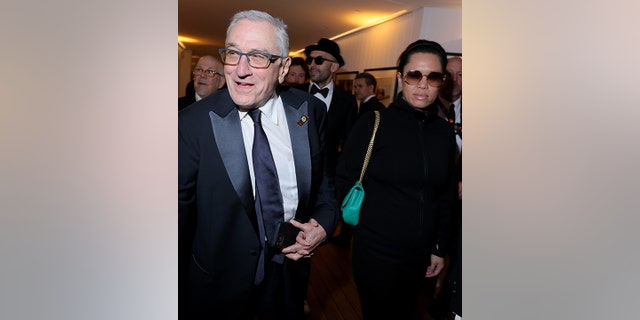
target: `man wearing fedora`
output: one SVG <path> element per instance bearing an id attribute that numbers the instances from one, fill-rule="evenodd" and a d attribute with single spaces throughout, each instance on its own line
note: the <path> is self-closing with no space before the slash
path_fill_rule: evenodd
<path id="1" fill-rule="evenodd" d="M 325 103 L 328 109 L 327 122 L 326 143 L 328 174 L 333 178 L 341 148 L 357 119 L 358 111 L 357 102 L 355 96 L 334 84 L 334 76 L 340 67 L 344 66 L 345 62 L 340 53 L 339 45 L 335 42 L 326 38 L 322 38 L 315 44 L 310 45 L 305 48 L 306 62 L 309 66 L 310 82 L 299 86 L 297 88 L 307 91 Z M 349 247 L 352 231 L 351 227 L 343 223 L 342 231 L 339 236 L 333 239 L 336 243 Z"/>

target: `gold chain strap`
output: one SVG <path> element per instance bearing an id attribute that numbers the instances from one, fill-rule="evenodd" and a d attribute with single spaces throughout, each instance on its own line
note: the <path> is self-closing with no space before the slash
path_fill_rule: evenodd
<path id="1" fill-rule="evenodd" d="M 380 115 L 378 110 L 375 110 L 375 121 L 372 135 L 365 157 L 360 177 L 359 181 L 360 183 L 361 184 L 369 162 L 372 151 L 373 146 L 377 130 L 379 125 L 380 119 Z"/>

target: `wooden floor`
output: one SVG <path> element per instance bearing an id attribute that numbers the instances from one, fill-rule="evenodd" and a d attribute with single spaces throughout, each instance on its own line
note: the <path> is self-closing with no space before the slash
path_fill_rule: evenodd
<path id="1" fill-rule="evenodd" d="M 311 312 L 308 319 L 313 320 L 342 320 L 361 319 L 362 317 L 359 304 L 359 300 L 355 285 L 352 278 L 350 250 L 346 248 L 333 243 L 329 243 L 317 249 L 312 259 L 311 270 L 307 300 Z"/>
<path id="2" fill-rule="evenodd" d="M 318 248 L 312 258 L 311 269 L 307 299 L 311 314 L 306 318 L 310 320 L 357 320 L 362 319 L 358 295 L 352 276 L 350 248 L 330 242 Z M 426 309 L 431 301 L 432 292 L 428 288 L 430 283 L 425 280 L 425 291 L 420 298 L 421 302 L 417 308 L 414 319 L 419 320 L 431 320 L 426 311 Z"/>

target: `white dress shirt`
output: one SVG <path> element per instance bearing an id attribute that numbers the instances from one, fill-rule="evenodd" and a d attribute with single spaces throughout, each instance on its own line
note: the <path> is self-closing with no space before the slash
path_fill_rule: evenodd
<path id="1" fill-rule="evenodd" d="M 459 98 L 453 102 L 455 114 L 455 123 L 461 123 L 461 112 L 460 114 L 461 106 L 461 98 Z M 456 141 L 458 148 L 458 152 L 461 153 L 462 147 L 462 141 L 460 136 L 456 134 Z"/>

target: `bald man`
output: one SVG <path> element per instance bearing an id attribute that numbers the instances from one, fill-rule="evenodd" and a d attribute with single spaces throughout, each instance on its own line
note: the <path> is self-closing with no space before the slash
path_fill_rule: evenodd
<path id="1" fill-rule="evenodd" d="M 452 81 L 451 96 L 450 101 L 454 102 L 461 98 L 462 92 L 462 59 L 459 57 L 453 57 L 448 59 L 447 68 L 446 68 L 450 75 Z"/>
<path id="2" fill-rule="evenodd" d="M 199 59 L 193 72 L 193 85 L 195 90 L 195 94 L 188 94 L 178 99 L 178 109 L 179 111 L 191 104 L 209 95 L 223 87 L 225 83 L 225 79 L 223 75 L 223 65 L 216 57 L 209 55 L 205 55 Z"/>
<path id="3" fill-rule="evenodd" d="M 461 57 L 452 57 L 448 59 L 446 70 L 447 70 L 447 80 L 445 85 L 441 88 L 439 97 L 442 103 L 441 110 L 438 110 L 438 115 L 451 123 L 454 127 L 456 134 L 456 140 L 458 147 L 458 152 L 461 153 L 462 144 L 461 140 L 462 134 L 462 114 L 462 61 Z"/>
<path id="4" fill-rule="evenodd" d="M 454 126 L 457 134 L 456 137 L 457 142 L 459 151 L 461 153 L 462 144 L 461 140 L 462 132 L 462 124 L 461 126 L 462 118 L 462 104 L 461 100 L 462 96 L 462 59 L 459 57 L 453 57 L 448 59 L 447 68 L 446 68 L 451 77 L 452 83 L 451 91 L 450 106 L 454 108 L 455 115 Z"/>

